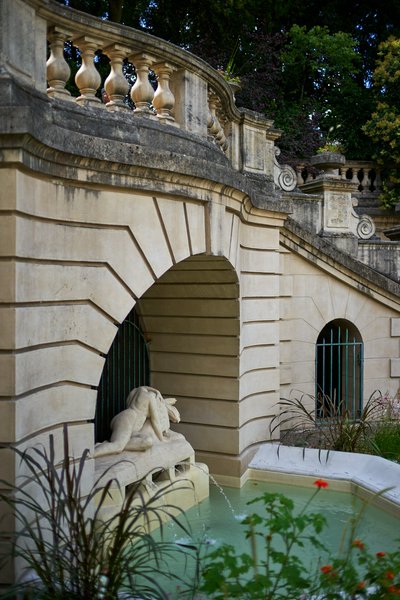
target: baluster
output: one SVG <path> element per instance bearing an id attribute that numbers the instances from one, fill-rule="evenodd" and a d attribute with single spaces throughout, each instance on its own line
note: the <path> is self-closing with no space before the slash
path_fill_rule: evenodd
<path id="1" fill-rule="evenodd" d="M 299 185 L 303 185 L 305 182 L 303 178 L 304 165 L 298 165 L 296 166 L 297 184 Z"/>
<path id="2" fill-rule="evenodd" d="M 149 70 L 153 63 L 153 59 L 147 54 L 143 52 L 129 57 L 129 59 L 135 66 L 137 78 L 135 83 L 132 88 L 130 94 L 132 99 L 135 104 L 135 109 L 134 114 L 151 118 L 157 118 L 154 114 L 150 107 L 152 103 L 154 95 L 154 91 L 152 86 L 149 81 Z"/>
<path id="3" fill-rule="evenodd" d="M 82 64 L 75 77 L 75 81 L 81 95 L 76 100 L 77 103 L 84 105 L 94 105 L 101 104 L 100 99 L 95 96 L 96 93 L 101 84 L 101 77 L 94 64 L 94 59 L 95 51 L 100 48 L 102 44 L 97 40 L 86 36 L 84 36 L 74 41 L 74 44 L 80 49 L 82 58 Z"/>
<path id="4" fill-rule="evenodd" d="M 359 190 L 362 192 L 368 191 L 370 182 L 368 174 L 368 169 L 367 169 L 362 168 L 359 174 L 359 177 L 360 185 Z"/>
<path id="5" fill-rule="evenodd" d="M 316 173 L 312 174 L 309 168 L 308 169 L 306 166 L 305 171 L 303 171 L 303 175 L 304 183 L 307 183 L 315 179 L 316 177 Z"/>
<path id="6" fill-rule="evenodd" d="M 216 98 L 214 94 L 209 94 L 208 99 L 209 110 L 207 122 L 208 132 L 212 142 L 214 141 L 215 135 L 218 130 L 216 112 Z"/>
<path id="7" fill-rule="evenodd" d="M 172 74 L 177 68 L 166 62 L 160 62 L 155 64 L 153 68 L 157 76 L 158 86 L 154 95 L 153 104 L 157 112 L 157 116 L 160 122 L 171 124 L 178 126 L 173 116 L 173 111 L 175 104 L 175 98 L 170 88 L 170 78 Z"/>
<path id="8" fill-rule="evenodd" d="M 351 178 L 348 179 L 352 182 L 352 183 L 357 185 L 357 187 L 359 186 L 358 169 L 354 167 L 349 167 L 351 168 L 347 169 L 351 171 Z"/>
<path id="9" fill-rule="evenodd" d="M 375 190 L 373 191 L 377 192 L 381 192 L 382 190 L 382 185 L 381 172 L 379 168 L 375 167 L 375 175 L 376 173 L 374 184 Z"/>
<path id="10" fill-rule="evenodd" d="M 125 96 L 129 93 L 129 84 L 123 73 L 122 66 L 124 58 L 129 54 L 130 50 L 127 48 L 116 43 L 107 47 L 102 51 L 110 58 L 111 68 L 110 73 L 107 78 L 104 85 L 109 100 L 106 104 L 106 108 L 111 111 L 122 111 L 129 110 L 129 106 L 124 101 Z"/>
<path id="11" fill-rule="evenodd" d="M 371 191 L 372 181 L 371 177 L 371 173 L 370 169 L 366 168 L 368 169 L 364 169 L 364 180 L 363 182 L 364 186 L 365 186 L 363 191 L 367 192 Z"/>
<path id="12" fill-rule="evenodd" d="M 219 121 L 217 114 L 217 110 L 219 102 L 219 98 L 215 93 L 211 92 L 208 96 L 209 104 L 209 114 L 207 124 L 209 133 L 213 141 L 216 140 L 217 142 L 224 151 L 227 147 L 227 141 L 222 127 Z"/>
<path id="13" fill-rule="evenodd" d="M 47 69 L 47 80 L 48 82 L 47 95 L 53 98 L 59 98 L 67 100 L 73 100 L 69 91 L 64 88 L 70 76 L 70 68 L 64 57 L 64 45 L 65 41 L 71 38 L 71 34 L 57 27 L 54 27 L 49 30 L 48 37 L 50 44 L 50 56 L 46 63 Z"/>

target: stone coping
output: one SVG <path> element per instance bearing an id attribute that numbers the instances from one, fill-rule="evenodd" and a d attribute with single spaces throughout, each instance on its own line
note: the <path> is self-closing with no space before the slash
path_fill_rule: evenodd
<path id="1" fill-rule="evenodd" d="M 266 443 L 260 447 L 249 465 L 249 471 L 265 471 L 275 473 L 281 473 L 339 481 L 344 481 L 362 488 L 373 495 L 377 494 L 400 509 L 400 465 L 380 457 L 372 455 L 302 448 L 285 446 L 277 443 Z M 253 478 L 251 474 L 249 478 Z"/>

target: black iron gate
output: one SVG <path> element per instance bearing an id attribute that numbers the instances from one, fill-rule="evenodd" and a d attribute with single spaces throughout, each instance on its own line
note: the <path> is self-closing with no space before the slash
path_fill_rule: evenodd
<path id="1" fill-rule="evenodd" d="M 145 339 L 140 324 L 139 318 L 134 307 L 120 327 L 107 356 L 102 375 L 100 381 L 98 391 L 95 421 L 95 441 L 99 442 L 109 439 L 110 433 L 110 421 L 117 413 L 125 409 L 125 402 L 130 390 L 141 385 L 148 385 L 150 372 L 149 365 L 149 358 Z"/>

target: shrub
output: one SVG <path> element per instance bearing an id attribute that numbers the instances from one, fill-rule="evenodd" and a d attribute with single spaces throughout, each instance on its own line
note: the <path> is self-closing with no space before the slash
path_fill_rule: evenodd
<path id="1" fill-rule="evenodd" d="M 281 399 L 279 403 L 280 411 L 278 415 L 272 419 L 270 426 L 271 436 L 278 430 L 282 433 L 280 438 L 283 443 L 287 440 L 300 439 L 302 445 L 324 449 L 352 452 L 360 451 L 368 445 L 371 438 L 374 423 L 382 414 L 381 394 L 375 391 L 369 399 L 358 417 L 354 418 L 347 407 L 345 399 L 337 402 L 327 396 L 323 397 L 320 403 L 323 408 L 322 413 L 316 409 L 315 398 L 308 394 L 303 394 L 298 398 Z M 313 407 L 308 409 L 311 400 Z"/>
<path id="2" fill-rule="evenodd" d="M 318 537 L 325 523 L 324 517 L 318 513 L 307 514 L 307 510 L 312 499 L 319 490 L 319 487 L 304 508 L 297 516 L 294 512 L 294 502 L 283 495 L 266 493 L 248 503 L 263 501 L 265 513 L 262 517 L 258 512 L 248 516 L 242 522 L 245 527 L 245 536 L 250 542 L 251 554 L 246 553 L 238 554 L 233 546 L 224 544 L 211 553 L 203 571 L 203 584 L 201 589 L 211 597 L 220 600 L 237 598 L 241 600 L 282 600 L 294 597 L 298 598 L 300 592 L 310 589 L 310 579 L 307 570 L 299 557 L 292 552 L 297 548 L 302 548 L 307 540 L 317 548 L 324 549 Z M 324 483 L 319 480 L 318 484 Z"/>
<path id="3" fill-rule="evenodd" d="M 379 418 L 373 428 L 369 442 L 369 445 L 373 453 L 388 459 L 400 462 L 400 402 L 398 398 L 391 398 L 387 393 L 379 399 L 380 411 Z"/>
<path id="4" fill-rule="evenodd" d="M 376 428 L 371 437 L 370 444 L 373 449 L 374 453 L 384 458 L 398 462 L 400 462 L 400 424 L 397 422 L 381 422 Z"/>

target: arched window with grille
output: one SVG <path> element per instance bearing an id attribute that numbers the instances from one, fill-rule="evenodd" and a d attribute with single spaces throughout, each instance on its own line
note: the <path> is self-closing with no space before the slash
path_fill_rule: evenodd
<path id="1" fill-rule="evenodd" d="M 318 418 L 327 418 L 336 414 L 342 414 L 346 412 L 353 418 L 360 416 L 362 409 L 363 383 L 363 343 L 360 333 L 354 325 L 345 320 L 334 320 L 327 324 L 320 333 L 317 339 L 315 361 L 316 385 L 316 409 Z"/>
<path id="2" fill-rule="evenodd" d="M 95 422 L 95 441 L 99 442 L 109 439 L 110 433 L 110 422 L 115 415 L 126 408 L 125 401 L 131 389 L 143 385 L 149 385 L 150 381 L 149 357 L 145 339 L 141 326 L 139 317 L 134 307 L 120 327 L 107 355 L 99 385 L 98 391 Z"/>

